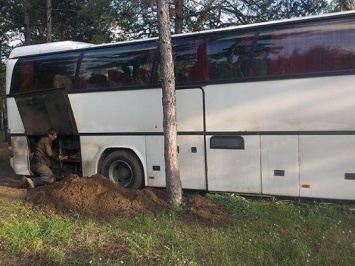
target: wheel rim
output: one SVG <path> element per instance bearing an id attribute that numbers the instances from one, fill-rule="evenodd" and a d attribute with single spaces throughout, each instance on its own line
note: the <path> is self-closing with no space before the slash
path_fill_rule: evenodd
<path id="1" fill-rule="evenodd" d="M 130 183 L 133 177 L 133 170 L 130 165 L 126 162 L 122 160 L 116 160 L 116 161 L 112 163 L 108 171 L 108 175 L 109 179 L 116 183 L 120 183 L 126 186 Z"/>

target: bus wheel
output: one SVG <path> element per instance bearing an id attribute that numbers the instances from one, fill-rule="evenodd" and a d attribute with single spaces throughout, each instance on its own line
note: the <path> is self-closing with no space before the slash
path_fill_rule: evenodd
<path id="1" fill-rule="evenodd" d="M 142 188 L 144 179 L 143 176 L 143 170 L 139 160 L 136 155 L 129 151 L 119 150 L 120 151 L 115 151 L 109 154 L 103 161 L 101 173 L 115 183 L 119 183 L 127 188 L 138 189 Z"/>

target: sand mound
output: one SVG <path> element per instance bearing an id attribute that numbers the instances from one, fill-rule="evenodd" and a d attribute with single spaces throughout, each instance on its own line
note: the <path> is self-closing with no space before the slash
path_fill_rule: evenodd
<path id="1" fill-rule="evenodd" d="M 29 191 L 28 196 L 28 200 L 33 202 L 34 206 L 45 211 L 52 211 L 62 213 L 79 213 L 86 216 L 93 216 L 99 218 L 106 219 L 136 215 L 140 213 L 156 213 L 167 209 L 168 205 L 165 199 L 165 193 L 161 190 L 150 188 L 146 188 L 142 190 L 130 190 L 125 188 L 118 184 L 113 183 L 101 175 L 96 175 L 89 177 L 80 177 L 75 175 L 71 175 L 66 179 L 51 185 L 43 186 Z"/>
<path id="2" fill-rule="evenodd" d="M 47 212 L 53 212 L 66 215 L 79 214 L 104 220 L 110 220 L 122 217 L 131 217 L 140 214 L 158 214 L 168 210 L 169 206 L 166 200 L 166 194 L 163 189 L 146 188 L 141 190 L 135 190 L 127 189 L 118 184 L 114 184 L 109 180 L 101 175 L 96 175 L 89 177 L 80 177 L 76 175 L 71 175 L 60 182 L 28 190 L 27 200 L 33 203 L 34 208 Z M 224 224 L 228 222 L 228 213 L 210 200 L 203 196 L 194 194 L 194 195 L 185 196 L 184 208 L 181 219 L 187 222 L 197 222 L 201 224 L 206 224 L 218 222 Z"/>

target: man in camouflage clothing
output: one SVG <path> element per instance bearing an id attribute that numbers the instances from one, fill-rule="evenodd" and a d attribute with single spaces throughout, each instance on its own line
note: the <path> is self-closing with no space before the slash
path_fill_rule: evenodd
<path id="1" fill-rule="evenodd" d="M 31 178 L 26 178 L 26 182 L 29 187 L 32 188 L 46 184 L 50 184 L 54 182 L 56 178 L 55 177 L 51 168 L 53 164 L 53 160 L 63 160 L 67 157 L 59 155 L 52 150 L 52 145 L 53 141 L 57 138 L 57 133 L 55 129 L 52 128 L 47 131 L 47 134 L 40 139 L 37 144 L 35 150 L 33 159 L 31 163 L 31 171 L 38 176 Z"/>

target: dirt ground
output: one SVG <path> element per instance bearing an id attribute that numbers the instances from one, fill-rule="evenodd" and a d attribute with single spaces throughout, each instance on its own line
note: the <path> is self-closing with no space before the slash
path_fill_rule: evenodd
<path id="1" fill-rule="evenodd" d="M 167 210 L 169 206 L 166 200 L 166 194 L 164 189 L 150 188 L 145 188 L 141 190 L 130 190 L 112 182 L 100 175 L 96 175 L 89 177 L 80 177 L 76 175 L 71 175 L 63 180 L 50 185 L 41 186 L 34 189 L 24 188 L 22 183 L 19 177 L 13 173 L 7 157 L 1 156 L 0 159 L 0 197 L 8 197 L 29 202 L 35 209 L 47 212 L 53 212 L 63 215 L 72 215 L 75 213 L 90 217 L 109 221 L 113 219 L 131 217 L 140 214 L 158 214 Z M 212 224 L 217 224 L 224 225 L 228 224 L 229 218 L 228 213 L 216 204 L 205 197 L 195 193 L 184 193 L 184 206 L 181 220 L 185 222 L 196 222 L 207 225 Z M 7 148 L 6 143 L 0 142 L 0 154 L 4 154 Z"/>

